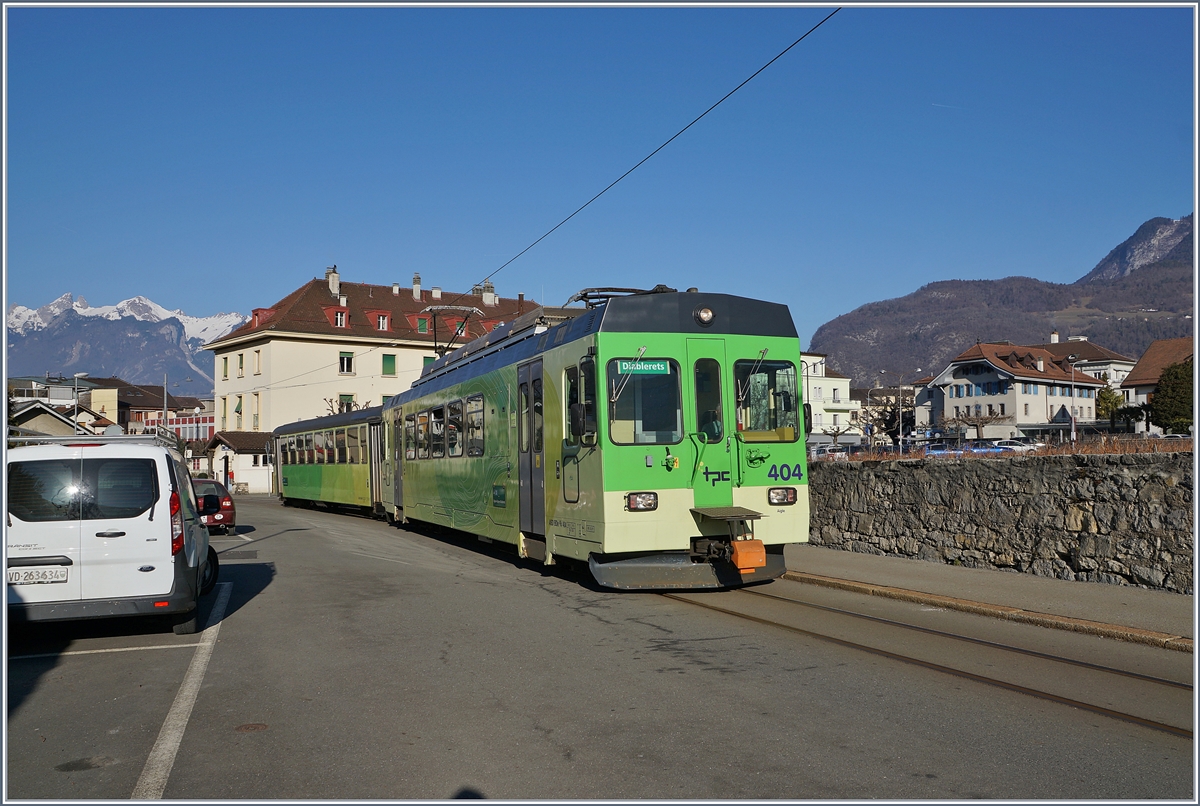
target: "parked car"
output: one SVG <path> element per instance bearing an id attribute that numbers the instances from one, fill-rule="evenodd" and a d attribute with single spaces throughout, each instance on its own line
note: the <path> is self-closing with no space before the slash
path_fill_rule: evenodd
<path id="1" fill-rule="evenodd" d="M 175 634 L 196 632 L 199 597 L 211 590 L 218 576 L 218 561 L 201 518 L 221 509 L 216 495 L 197 499 L 187 466 L 175 449 L 151 436 L 85 436 L 21 438 L 22 445 L 8 450 L 7 602 L 9 621 L 55 621 L 128 616 L 159 616 L 170 622 Z"/>
<path id="2" fill-rule="evenodd" d="M 972 454 L 995 455 L 1003 452 L 1001 448 L 997 447 L 994 440 L 986 439 L 973 439 L 965 441 L 964 449 Z"/>
<path id="3" fill-rule="evenodd" d="M 1026 436 L 1020 436 L 1016 437 L 1013 437 L 1012 440 L 1029 446 L 1033 448 L 1039 448 L 1046 447 L 1046 443 L 1034 437 Z"/>
<path id="4" fill-rule="evenodd" d="M 1179 440 L 1192 439 L 1191 435 L 1177 434 L 1165 434 L 1160 437 L 1163 439 Z"/>
<path id="5" fill-rule="evenodd" d="M 840 445 L 823 445 L 814 449 L 812 455 L 813 459 L 822 460 L 847 460 L 849 456 L 848 447 Z"/>
<path id="6" fill-rule="evenodd" d="M 925 444 L 925 452 L 927 456 L 958 456 L 964 454 L 964 447 L 958 443 L 953 443 L 942 441 L 937 442 L 933 442 Z"/>
<path id="7" fill-rule="evenodd" d="M 220 500 L 220 511 L 207 515 L 200 518 L 207 528 L 210 534 L 229 534 L 236 524 L 236 510 L 232 497 L 224 485 L 214 480 L 202 479 L 192 481 L 198 495 L 216 495 Z"/>
<path id="8" fill-rule="evenodd" d="M 1036 450 L 1035 446 L 1018 441 L 1014 439 L 1004 439 L 998 440 L 994 443 L 995 447 L 1005 452 L 1016 452 L 1021 453 Z"/>

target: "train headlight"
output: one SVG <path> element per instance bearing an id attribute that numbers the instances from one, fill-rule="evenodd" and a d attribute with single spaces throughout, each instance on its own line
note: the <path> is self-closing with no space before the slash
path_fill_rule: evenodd
<path id="1" fill-rule="evenodd" d="M 637 492 L 627 494 L 626 498 L 627 502 L 627 507 L 629 511 L 652 511 L 657 509 L 658 501 L 657 493 L 653 492 Z"/>
<path id="2" fill-rule="evenodd" d="M 703 306 L 696 309 L 694 313 L 694 317 L 698 324 L 704 327 L 711 325 L 715 317 L 715 315 L 711 308 Z"/>
<path id="3" fill-rule="evenodd" d="M 791 487 L 768 488 L 768 500 L 771 505 L 792 505 L 796 503 L 797 497 L 796 489 Z"/>

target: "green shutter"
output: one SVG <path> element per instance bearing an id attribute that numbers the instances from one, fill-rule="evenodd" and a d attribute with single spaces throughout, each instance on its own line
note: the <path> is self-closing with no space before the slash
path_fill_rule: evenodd
<path id="1" fill-rule="evenodd" d="M 417 323 L 417 329 L 418 333 L 428 333 L 428 320 L 425 318 L 418 318 Z"/>
<path id="2" fill-rule="evenodd" d="M 393 354 L 382 354 L 382 374 L 387 375 L 396 375 L 396 356 Z"/>

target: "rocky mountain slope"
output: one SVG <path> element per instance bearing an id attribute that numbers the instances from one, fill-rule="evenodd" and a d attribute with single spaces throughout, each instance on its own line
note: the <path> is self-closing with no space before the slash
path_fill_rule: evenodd
<path id="1" fill-rule="evenodd" d="M 854 386 L 870 386 L 881 369 L 910 372 L 919 367 L 934 373 L 975 342 L 1008 340 L 1019 345 L 1045 343 L 1056 329 L 1064 340 L 1071 335 L 1084 335 L 1099 344 L 1136 360 L 1153 340 L 1193 335 L 1194 289 L 1192 214 L 1180 220 L 1157 218 L 1147 222 L 1074 284 L 1055 284 L 1024 277 L 971 281 L 952 280 L 929 284 L 904 297 L 864 305 L 821 326 L 814 335 L 809 350 L 829 355 L 828 366 L 851 378 Z"/>
<path id="2" fill-rule="evenodd" d="M 235 313 L 223 313 L 208 317 L 192 317 L 179 310 L 169 311 L 140 295 L 111 306 L 91 307 L 82 297 L 75 299 L 68 293 L 36 310 L 13 304 L 7 314 L 7 376 L 70 374 L 81 371 L 96 377 L 116 376 L 137 384 L 162 384 L 164 372 L 172 384 L 171 393 L 189 396 L 210 396 L 213 388 L 213 361 L 211 353 L 202 350 L 203 345 L 241 325 L 248 317 Z"/>

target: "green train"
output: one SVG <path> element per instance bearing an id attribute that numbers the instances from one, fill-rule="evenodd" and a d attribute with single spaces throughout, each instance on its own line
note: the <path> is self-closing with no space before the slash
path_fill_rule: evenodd
<path id="1" fill-rule="evenodd" d="M 800 347 L 794 324 L 785 305 L 722 294 L 659 288 L 651 290 L 589 289 L 572 298 L 585 306 L 535 310 L 431 363 L 410 389 L 374 410 L 292 424 L 275 431 L 282 496 L 371 508 L 397 522 L 424 521 L 514 545 L 519 555 L 548 564 L 565 561 L 585 562 L 600 585 L 624 589 L 711 588 L 732 587 L 775 578 L 785 572 L 783 546 L 808 540 L 807 409 L 800 396 Z M 359 462 L 338 463 L 339 428 L 366 428 L 366 444 Z M 291 463 L 312 439 L 334 447 L 335 462 Z"/>

